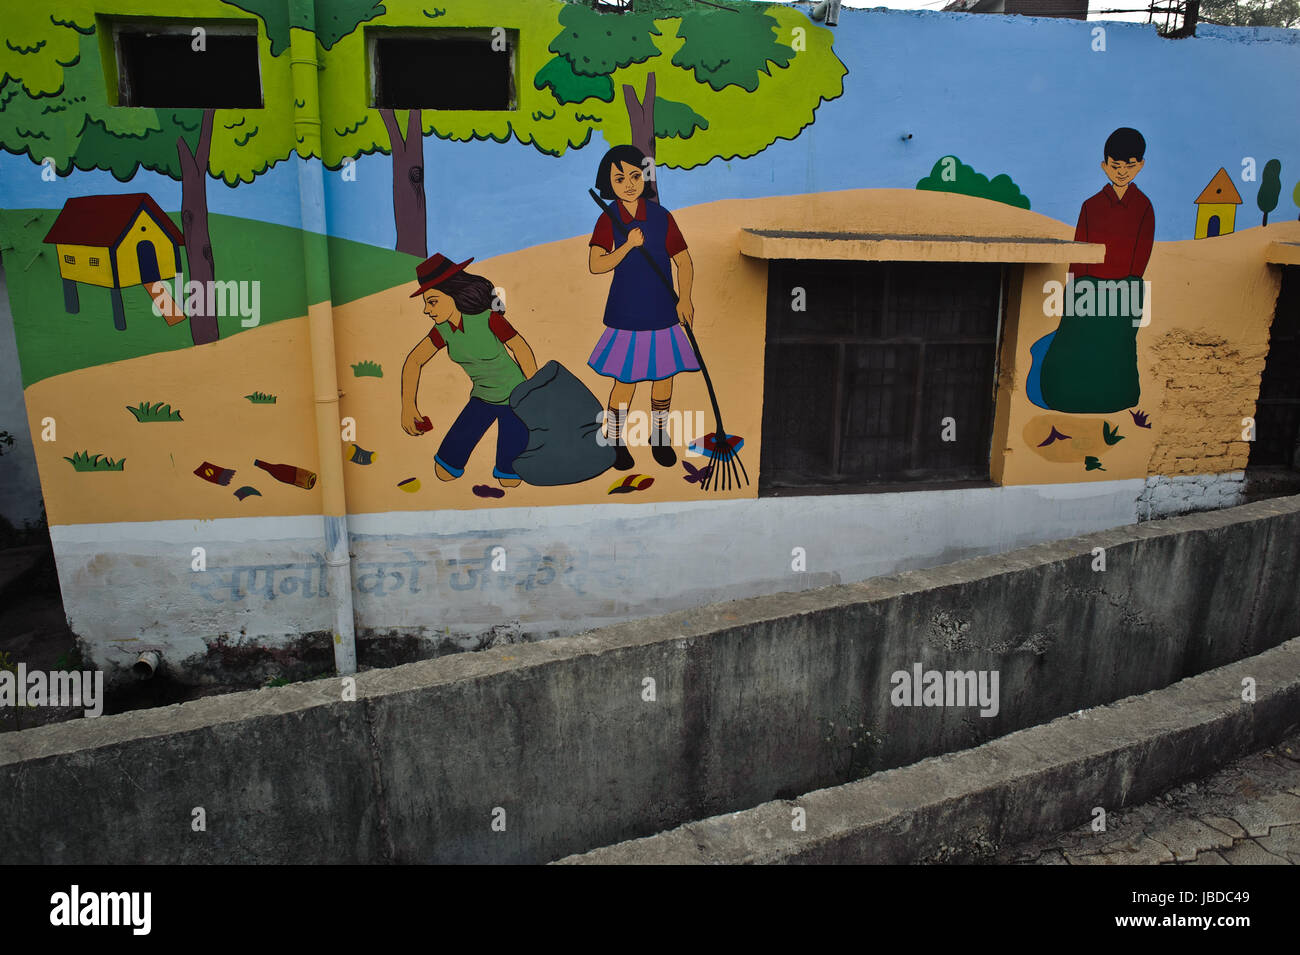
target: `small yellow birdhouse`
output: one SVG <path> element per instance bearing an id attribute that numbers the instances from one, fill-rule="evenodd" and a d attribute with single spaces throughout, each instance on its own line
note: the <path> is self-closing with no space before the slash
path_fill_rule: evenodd
<path id="1" fill-rule="evenodd" d="M 1243 202 L 1226 169 L 1221 167 L 1196 200 L 1197 216 L 1194 237 L 1198 239 L 1230 234 L 1234 231 L 1236 207 Z"/>
<path id="2" fill-rule="evenodd" d="M 121 289 L 135 285 L 150 285 L 180 272 L 183 234 L 148 194 L 125 194 L 76 197 L 67 200 L 43 242 L 55 245 L 64 286 L 65 310 L 73 315 L 79 311 L 77 282 L 111 289 L 115 328 L 126 329 Z"/>

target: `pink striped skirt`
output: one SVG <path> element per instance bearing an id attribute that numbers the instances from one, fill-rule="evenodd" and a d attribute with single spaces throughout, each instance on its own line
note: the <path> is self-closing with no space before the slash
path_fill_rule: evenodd
<path id="1" fill-rule="evenodd" d="M 600 374 L 627 383 L 665 379 L 684 371 L 699 371 L 699 366 L 694 351 L 681 325 L 675 324 L 669 328 L 652 330 L 635 330 L 606 328 L 592 352 L 587 364 Z"/>

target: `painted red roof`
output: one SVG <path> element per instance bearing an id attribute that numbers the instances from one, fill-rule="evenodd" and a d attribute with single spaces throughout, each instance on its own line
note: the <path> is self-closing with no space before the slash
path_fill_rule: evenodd
<path id="1" fill-rule="evenodd" d="M 1225 168 L 1221 167 L 1193 204 L 1209 203 L 1214 204 L 1241 204 L 1243 202 L 1230 177 Z"/>
<path id="2" fill-rule="evenodd" d="M 142 206 L 149 211 L 172 240 L 180 245 L 184 244 L 183 235 L 171 220 L 147 193 L 75 197 L 67 200 L 45 239 L 45 243 L 73 244 L 106 248 L 115 245 L 131 225 Z"/>

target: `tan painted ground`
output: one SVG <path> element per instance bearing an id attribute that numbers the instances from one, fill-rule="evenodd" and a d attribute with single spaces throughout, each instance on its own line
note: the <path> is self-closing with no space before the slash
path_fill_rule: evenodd
<path id="1" fill-rule="evenodd" d="M 252 330 L 210 345 L 87 369 L 38 382 L 26 390 L 30 425 L 37 436 L 47 415 L 57 422 L 57 442 L 36 444 L 49 519 L 54 524 L 318 513 L 322 494 L 280 484 L 252 464 L 254 457 L 318 470 L 306 317 Z M 696 262 L 695 329 L 718 391 L 727 429 L 742 436 L 751 486 L 724 496 L 755 496 L 760 458 L 766 286 L 766 263 L 738 254 L 740 228 L 924 233 L 960 233 L 1071 238 L 1073 227 L 1038 214 L 978 199 L 911 190 L 855 190 L 841 193 L 718 202 L 674 211 Z M 684 468 L 660 469 L 645 448 L 634 449 L 639 472 L 656 478 L 650 489 L 616 497 L 605 493 L 620 471 L 568 488 L 513 488 L 500 500 L 483 500 L 470 492 L 473 484 L 491 484 L 494 431 L 477 448 L 463 479 L 444 485 L 433 474 L 432 454 L 468 395 L 468 378 L 442 354 L 426 365 L 419 394 L 419 409 L 433 420 L 434 432 L 418 438 L 404 434 L 399 421 L 400 369 L 406 354 L 430 327 L 411 283 L 334 309 L 341 414 L 357 421 L 357 444 L 379 455 L 369 467 L 345 462 L 348 508 L 352 513 L 459 508 L 700 499 L 703 493 L 683 480 Z M 1277 284 L 1259 264 L 1267 241 L 1300 237 L 1294 222 L 1210 240 L 1157 244 L 1150 270 L 1158 309 L 1152 326 L 1138 333 L 1144 404 L 1156 426 L 1148 432 L 1122 426 L 1126 438 L 1102 457 L 1106 470 L 1085 473 L 1080 461 L 1050 462 L 1025 445 L 1031 418 L 1045 414 L 1019 394 L 999 397 L 999 444 L 1009 449 L 1003 481 L 1029 483 L 1145 476 L 1148 460 L 1193 470 L 1217 470 L 1178 452 L 1185 437 L 1202 426 L 1202 413 L 1184 414 L 1167 400 L 1165 384 L 1154 368 L 1157 340 L 1176 352 L 1184 347 L 1168 337 L 1175 324 L 1202 335 L 1213 329 L 1252 366 L 1260 365 Z M 609 383 L 585 365 L 602 328 L 601 316 L 610 278 L 588 273 L 586 235 L 476 262 L 471 268 L 506 289 L 507 316 L 530 343 L 540 364 L 556 358 L 581 378 L 603 402 Z M 1020 303 L 1021 329 L 1008 337 L 1002 385 L 1021 387 L 1030 344 L 1056 324 L 1041 314 L 1041 301 Z M 714 430 L 702 377 L 679 376 L 673 408 L 705 411 L 706 430 Z M 124 472 L 77 473 L 62 457 L 83 449 L 127 458 Z M 138 424 L 124 408 L 144 400 L 168 402 L 185 416 L 182 423 Z M 238 471 L 228 488 L 206 483 L 191 473 L 205 460 Z M 384 378 L 354 377 L 351 365 L 364 359 L 381 363 Z M 1062 266 L 1024 266 L 1039 289 L 1045 277 L 1064 277 Z M 242 397 L 256 390 L 275 392 L 277 405 L 253 405 Z M 246 483 L 264 495 L 239 502 L 232 492 Z M 422 488 L 409 494 L 396 486 L 407 477 L 418 477 Z M 633 407 L 648 411 L 648 388 L 641 386 Z M 1225 422 L 1241 403 L 1235 396 L 1222 410 Z M 474 249 L 443 249 L 451 255 L 473 255 Z M 1002 456 L 994 453 L 995 477 L 1001 472 Z M 1205 345 L 1186 345 L 1198 356 Z"/>

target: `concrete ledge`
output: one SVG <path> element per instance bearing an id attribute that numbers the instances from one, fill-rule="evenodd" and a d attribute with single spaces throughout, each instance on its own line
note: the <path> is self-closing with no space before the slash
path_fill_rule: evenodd
<path id="1" fill-rule="evenodd" d="M 839 779 L 818 718 L 849 708 L 887 738 L 876 765 L 883 770 L 967 748 L 1062 715 L 1161 687 L 1273 647 L 1300 628 L 1293 581 L 1300 559 L 1300 496 L 1128 527 L 865 582 L 718 604 L 564 638 L 432 660 L 357 675 L 353 700 L 337 678 L 0 735 L 0 862 L 545 862 L 832 785 Z M 999 671 L 1001 709 L 987 719 L 971 707 L 891 707 L 890 674 L 916 662 L 932 669 Z M 208 833 L 191 831 L 190 812 L 201 805 L 207 813 Z M 505 832 L 490 827 L 498 806 L 508 814 Z M 1106 571 L 1093 570 L 1097 547 L 1106 551 Z M 656 682 L 655 700 L 642 696 L 647 676 Z"/>
<path id="2" fill-rule="evenodd" d="M 687 824 L 670 831 L 558 860 L 563 864 L 911 863 L 955 861 L 985 855 L 991 848 L 1069 829 L 1091 820 L 1094 806 L 1110 811 L 1141 802 L 1170 786 L 1208 773 L 1246 753 L 1279 740 L 1300 724 L 1300 637 L 1274 649 L 1161 689 L 1019 731 L 963 752 L 944 755 L 874 775 L 862 781 Z M 1241 701 L 1243 679 L 1256 680 L 1256 702 Z M 806 830 L 793 831 L 794 810 L 804 811 Z"/>
<path id="3" fill-rule="evenodd" d="M 1278 240 L 1269 243 L 1265 250 L 1265 259 L 1267 263 L 1283 265 L 1300 265 L 1300 242 Z"/>

